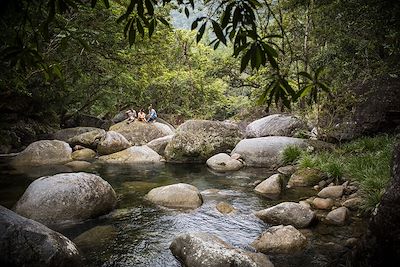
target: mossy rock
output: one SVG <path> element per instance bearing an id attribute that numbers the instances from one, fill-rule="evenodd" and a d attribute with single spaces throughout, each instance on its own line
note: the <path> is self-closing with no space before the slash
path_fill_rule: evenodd
<path id="1" fill-rule="evenodd" d="M 325 174 L 319 170 L 317 169 L 307 168 L 303 168 L 305 169 L 299 169 L 294 173 L 291 176 L 291 177 L 288 182 L 288 186 L 291 187 L 312 186 L 316 185 L 325 178 Z"/>

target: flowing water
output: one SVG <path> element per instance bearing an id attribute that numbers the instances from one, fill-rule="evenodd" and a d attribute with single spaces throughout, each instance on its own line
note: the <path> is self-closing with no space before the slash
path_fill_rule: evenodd
<path id="1" fill-rule="evenodd" d="M 170 253 L 169 246 L 174 237 L 182 233 L 193 232 L 207 232 L 215 235 L 236 247 L 253 250 L 249 244 L 270 226 L 255 217 L 254 212 L 274 205 L 283 201 L 295 201 L 315 195 L 315 190 L 308 188 L 286 190 L 278 200 L 270 200 L 254 193 L 254 182 L 269 177 L 272 173 L 263 169 L 247 169 L 231 173 L 222 174 L 213 172 L 203 165 L 168 164 L 152 165 L 95 165 L 87 171 L 98 175 L 109 182 L 117 193 L 119 201 L 116 210 L 99 218 L 76 225 L 65 226 L 57 230 L 75 242 L 85 257 L 86 266 L 181 266 L 180 262 Z M 343 244 L 350 237 L 359 236 L 364 230 L 365 222 L 355 217 L 348 227 L 329 227 L 319 224 L 310 230 L 302 230 L 310 242 L 305 252 L 288 256 L 282 255 L 271 256 L 271 261 L 277 266 L 336 266 L 338 259 L 349 251 Z M 202 193 L 204 204 L 195 210 L 178 210 L 163 208 L 146 201 L 144 197 L 147 192 L 156 187 L 180 182 L 195 185 Z M 29 169 L 21 173 L 10 168 L 2 158 L 0 173 L 0 205 L 11 208 L 34 178 L 72 170 L 62 166 Z M 224 216 L 216 208 L 216 204 L 222 201 L 230 203 L 237 211 Z"/>

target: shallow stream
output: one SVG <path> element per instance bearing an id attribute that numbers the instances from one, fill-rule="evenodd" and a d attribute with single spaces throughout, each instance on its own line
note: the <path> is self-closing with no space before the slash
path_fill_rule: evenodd
<path id="1" fill-rule="evenodd" d="M 86 266 L 181 266 L 180 262 L 170 253 L 169 246 L 174 237 L 181 233 L 192 232 L 207 232 L 215 235 L 237 247 L 252 250 L 249 244 L 257 238 L 269 226 L 254 216 L 254 211 L 263 209 L 284 201 L 297 201 L 317 194 L 312 188 L 301 188 L 286 190 L 278 200 L 270 200 L 257 194 L 253 190 L 255 181 L 267 178 L 273 173 L 263 169 L 247 169 L 231 173 L 220 174 L 212 172 L 204 165 L 169 164 L 151 165 L 94 165 L 87 171 L 98 175 L 109 182 L 117 193 L 119 199 L 117 209 L 110 214 L 76 225 L 65 226 L 57 230 L 65 235 L 76 243 L 84 256 Z M 326 226 L 321 223 L 301 232 L 308 237 L 309 245 L 305 252 L 292 255 L 278 255 L 269 257 L 276 266 L 337 266 L 345 263 L 345 257 L 351 250 L 344 245 L 349 237 L 359 237 L 365 230 L 365 222 L 357 217 L 352 217 L 351 224 L 345 227 Z M 14 170 L 6 165 L 7 159 L 1 158 L 0 163 L 0 204 L 11 209 L 31 181 L 39 177 L 72 170 L 62 166 L 51 166 L 26 170 L 22 172 Z M 144 196 L 151 188 L 180 182 L 192 184 L 202 191 L 204 203 L 200 208 L 188 211 L 163 208 L 146 201 Z M 228 202 L 237 210 L 233 213 L 224 216 L 216 208 L 216 204 L 222 201 Z"/>

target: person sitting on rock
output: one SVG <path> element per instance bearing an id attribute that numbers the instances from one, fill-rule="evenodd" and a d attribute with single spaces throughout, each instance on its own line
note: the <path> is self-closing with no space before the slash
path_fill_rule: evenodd
<path id="1" fill-rule="evenodd" d="M 145 122 L 146 122 L 146 115 L 143 110 L 144 109 L 141 109 L 138 114 L 138 121 Z"/>
<path id="2" fill-rule="evenodd" d="M 147 120 L 147 122 L 151 122 L 155 120 L 157 118 L 157 114 L 155 110 L 150 103 L 149 110 L 149 116 Z"/>
<path id="3" fill-rule="evenodd" d="M 135 121 L 135 120 L 137 116 L 136 111 L 132 109 L 129 109 L 126 113 L 128 117 L 127 123 L 129 124 L 131 122 Z"/>

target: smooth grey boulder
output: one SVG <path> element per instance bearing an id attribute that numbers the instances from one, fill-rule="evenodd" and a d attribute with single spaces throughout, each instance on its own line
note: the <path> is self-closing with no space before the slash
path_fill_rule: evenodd
<path id="1" fill-rule="evenodd" d="M 181 260 L 185 266 L 190 267 L 274 267 L 267 256 L 261 253 L 257 253 L 246 251 L 242 249 L 235 248 L 214 235 L 206 233 L 188 233 L 177 236 L 170 245 L 170 249 L 173 255 Z"/>
<path id="2" fill-rule="evenodd" d="M 160 163 L 162 157 L 149 147 L 145 145 L 143 146 L 133 146 L 124 150 L 108 155 L 103 156 L 99 157 L 99 161 L 103 162 L 112 163 L 125 163 L 123 164 L 130 163 Z"/>
<path id="3" fill-rule="evenodd" d="M 247 166 L 258 167 L 262 167 L 274 169 L 279 167 L 283 165 L 282 153 L 286 147 L 291 146 L 297 146 L 303 148 L 307 148 L 307 141 L 304 139 L 295 138 L 291 137 L 277 136 L 270 136 L 268 137 L 264 137 L 248 139 L 244 139 L 239 142 L 236 146 L 232 152 L 232 154 L 236 153 L 240 154 L 242 158 L 245 162 Z"/>
<path id="4" fill-rule="evenodd" d="M 82 260 L 79 251 L 73 242 L 61 234 L 52 230 L 40 223 L 30 219 L 25 218 L 0 205 L 0 262 L 1 266 L 17 266 L 58 267 L 81 266 Z"/>
<path id="5" fill-rule="evenodd" d="M 165 149 L 165 157 L 168 162 L 186 162 L 203 163 L 212 156 L 219 153 L 225 153 L 233 149 L 236 144 L 241 140 L 242 136 L 236 123 L 227 122 L 202 120 L 188 120 L 177 128 L 176 133 Z"/>
<path id="6" fill-rule="evenodd" d="M 284 225 L 292 225 L 297 228 L 305 228 L 309 226 L 313 222 L 315 218 L 315 213 L 310 209 L 298 203 L 292 202 L 284 202 L 279 204 L 263 210 L 256 212 L 255 215 L 265 222 L 270 224 L 277 225 L 283 224 Z"/>
<path id="7" fill-rule="evenodd" d="M 72 128 L 67 128 L 59 130 L 51 135 L 51 139 L 59 140 L 62 141 L 67 142 L 68 140 L 69 139 L 73 137 L 81 134 L 84 133 L 96 130 L 100 130 L 99 128 L 93 127 L 74 127 Z"/>
<path id="8" fill-rule="evenodd" d="M 174 134 L 174 132 L 169 126 L 162 123 L 156 122 L 148 123 L 135 120 L 134 122 L 128 123 L 124 121 L 111 126 L 109 130 L 117 132 L 124 136 L 131 144 L 137 146 L 144 145 L 153 140 L 161 137 L 169 135 Z"/>
<path id="9" fill-rule="evenodd" d="M 230 158 L 232 157 L 225 153 L 220 153 L 218 154 L 213 156 L 206 161 L 207 166 L 214 170 L 219 172 L 234 171 L 241 169 L 243 167 L 243 163 L 240 161 L 236 159 Z"/>
<path id="10" fill-rule="evenodd" d="M 67 142 L 73 147 L 76 145 L 78 145 L 93 149 L 96 149 L 101 139 L 106 135 L 106 131 L 102 129 L 95 129 L 95 130 L 88 132 L 83 133 L 73 137 L 69 138 Z"/>
<path id="11" fill-rule="evenodd" d="M 202 205 L 203 201 L 202 197 L 200 193 L 197 188 L 191 185 L 183 183 L 174 184 L 155 188 L 146 195 L 146 199 L 156 204 L 167 207 L 171 208 L 175 208 L 192 209 L 200 207 Z"/>
<path id="12" fill-rule="evenodd" d="M 253 138 L 269 136 L 286 136 L 290 137 L 294 136 L 302 131 L 308 131 L 306 123 L 301 120 L 293 115 L 279 114 L 273 114 L 257 120 L 249 124 L 246 128 L 246 138 Z"/>
<path id="13" fill-rule="evenodd" d="M 317 195 L 322 198 L 333 198 L 333 199 L 342 197 L 344 191 L 344 187 L 341 185 L 337 185 L 339 186 L 329 186 L 322 189 Z"/>
<path id="14" fill-rule="evenodd" d="M 121 134 L 114 131 L 108 131 L 102 138 L 98 144 L 97 146 L 97 150 L 100 155 L 106 155 L 118 152 L 125 149 L 130 147 L 131 143 L 122 135 Z"/>
<path id="15" fill-rule="evenodd" d="M 42 177 L 32 182 L 18 201 L 15 206 L 14 211 L 23 216 L 37 221 L 49 226 L 67 223 L 74 223 L 99 216 L 107 213 L 115 208 L 117 201 L 116 195 L 111 185 L 100 177 L 94 174 L 81 172 L 77 173 L 64 173 Z"/>
<path id="16" fill-rule="evenodd" d="M 307 238 L 299 231 L 294 227 L 290 225 L 286 226 L 280 225 L 271 227 L 264 231 L 261 236 L 256 239 L 256 240 L 250 244 L 259 251 L 263 253 L 272 254 L 291 254 L 302 251 L 306 248 L 307 244 Z"/>
<path id="17" fill-rule="evenodd" d="M 166 135 L 168 136 L 161 137 L 153 140 L 146 144 L 149 147 L 158 153 L 159 155 L 164 156 L 165 149 L 168 144 L 172 139 L 174 135 Z"/>
<path id="18" fill-rule="evenodd" d="M 72 152 L 71 147 L 65 142 L 57 140 L 41 140 L 31 144 L 24 150 L 15 157 L 12 161 L 12 165 L 17 166 L 22 166 L 26 165 L 31 166 L 47 165 L 54 164 L 63 164 L 73 160 L 71 156 Z"/>

